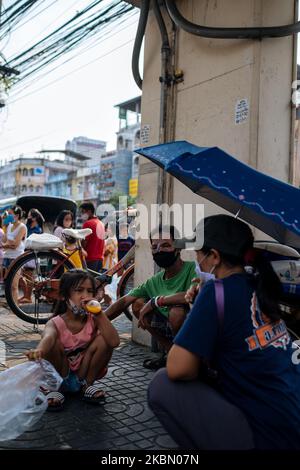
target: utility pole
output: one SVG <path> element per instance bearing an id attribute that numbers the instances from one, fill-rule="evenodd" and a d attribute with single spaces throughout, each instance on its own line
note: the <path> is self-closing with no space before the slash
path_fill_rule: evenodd
<path id="1" fill-rule="evenodd" d="M 3 65 L 0 64 L 0 79 L 3 78 L 8 77 L 11 75 L 19 75 L 20 72 L 17 70 L 13 68 Z M 0 109 L 5 106 L 5 101 L 4 97 L 1 97 L 1 88 L 0 91 Z M 0 0 L 0 30 L 1 32 L 2 20 L 2 0 Z M 2 55 L 0 50 L 0 56 Z"/>

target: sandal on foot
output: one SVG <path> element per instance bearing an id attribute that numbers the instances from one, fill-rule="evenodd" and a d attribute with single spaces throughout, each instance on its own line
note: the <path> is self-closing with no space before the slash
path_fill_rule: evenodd
<path id="1" fill-rule="evenodd" d="M 105 401 L 106 396 L 104 391 L 97 386 L 95 385 L 89 385 L 83 392 L 82 400 L 89 403 L 99 405 L 104 403 Z M 99 395 L 100 391 L 102 393 Z"/>
<path id="2" fill-rule="evenodd" d="M 48 406 L 47 411 L 61 411 L 63 408 L 63 406 L 65 399 L 63 394 L 59 392 L 51 391 L 47 393 L 45 393 L 48 403 Z"/>
<path id="3" fill-rule="evenodd" d="M 148 369 L 151 370 L 157 370 L 166 366 L 166 356 L 164 355 L 159 358 L 151 358 L 144 360 L 143 365 L 143 367 Z"/>

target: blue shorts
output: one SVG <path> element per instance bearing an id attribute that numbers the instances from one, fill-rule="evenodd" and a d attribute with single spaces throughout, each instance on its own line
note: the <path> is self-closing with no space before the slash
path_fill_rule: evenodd
<path id="1" fill-rule="evenodd" d="M 4 257 L 3 260 L 2 265 L 4 268 L 8 268 L 10 265 L 14 260 L 15 259 L 7 258 Z"/>
<path id="2" fill-rule="evenodd" d="M 76 393 L 80 391 L 85 382 L 80 380 L 75 372 L 71 370 L 69 370 L 68 376 L 64 378 L 60 389 L 63 392 Z"/>

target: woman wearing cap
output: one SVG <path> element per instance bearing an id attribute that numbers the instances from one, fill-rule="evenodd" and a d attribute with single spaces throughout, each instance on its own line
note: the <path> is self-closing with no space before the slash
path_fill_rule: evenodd
<path id="1" fill-rule="evenodd" d="M 181 448 L 192 449 L 300 449 L 300 367 L 290 338 L 280 314 L 279 302 L 281 291 L 281 284 L 268 261 L 261 255 L 254 254 L 253 245 L 253 235 L 248 225 L 228 215 L 218 215 L 205 218 L 202 227 L 204 231 L 204 245 L 195 247 L 200 270 L 215 274 L 216 281 L 210 280 L 202 287 L 190 313 L 176 337 L 168 356 L 167 368 L 159 371 L 150 384 L 148 397 L 150 406 L 161 422 Z M 218 371 L 216 380 L 203 380 L 204 372 L 207 364 Z M 245 261 L 251 255 L 253 263 L 254 275 L 250 276 L 244 271 Z"/>

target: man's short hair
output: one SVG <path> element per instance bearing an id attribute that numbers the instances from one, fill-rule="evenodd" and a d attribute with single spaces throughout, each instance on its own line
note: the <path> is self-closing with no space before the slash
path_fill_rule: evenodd
<path id="1" fill-rule="evenodd" d="M 160 223 L 160 225 L 150 232 L 149 236 L 151 244 L 155 234 L 156 236 L 157 234 L 161 237 L 162 234 L 169 234 L 171 239 L 173 240 L 180 239 L 180 236 L 178 230 L 172 225 L 161 225 Z"/>
<path id="2" fill-rule="evenodd" d="M 93 203 L 89 202 L 85 202 L 80 205 L 80 210 L 91 211 L 93 215 L 95 212 L 95 208 Z"/>

